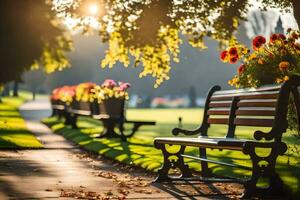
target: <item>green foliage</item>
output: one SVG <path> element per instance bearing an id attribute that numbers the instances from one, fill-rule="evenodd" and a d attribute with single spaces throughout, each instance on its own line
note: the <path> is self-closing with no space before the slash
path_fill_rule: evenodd
<path id="1" fill-rule="evenodd" d="M 53 7 L 60 16 L 77 19 L 80 23 L 75 27 L 85 31 L 88 24 L 87 22 L 90 16 L 81 10 L 88 5 L 98 3 L 101 10 L 100 14 L 96 16 L 99 23 L 99 32 L 103 42 L 108 42 L 109 48 L 106 52 L 106 56 L 102 62 L 102 67 L 107 66 L 111 68 L 118 62 L 123 63 L 125 67 L 129 66 L 132 59 L 134 67 L 143 66 L 143 70 L 139 77 L 152 76 L 156 78 L 155 87 L 159 86 L 164 80 L 168 80 L 171 67 L 172 61 L 179 62 L 178 56 L 180 51 L 180 46 L 181 42 L 180 35 L 186 37 L 192 46 L 203 49 L 205 46 L 203 39 L 207 36 L 216 39 L 222 45 L 226 45 L 229 41 L 233 39 L 233 35 L 241 20 L 244 20 L 249 9 L 252 5 L 250 1 L 224 0 L 220 1 L 202 0 L 148 0 L 144 1 L 128 0 L 106 0 L 102 1 L 92 0 L 83 1 L 77 0 L 69 1 L 53 1 Z M 288 0 L 278 1 L 262 0 L 262 9 L 269 7 L 278 7 L 285 11 L 289 11 L 292 6 L 292 2 Z"/>

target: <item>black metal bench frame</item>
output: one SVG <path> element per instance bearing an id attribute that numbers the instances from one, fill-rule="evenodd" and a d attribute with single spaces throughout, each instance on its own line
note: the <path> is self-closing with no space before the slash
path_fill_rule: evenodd
<path id="1" fill-rule="evenodd" d="M 131 137 L 138 131 L 141 126 L 150 125 L 156 125 L 156 122 L 152 121 L 143 121 L 127 120 L 125 117 L 124 113 L 119 117 L 110 116 L 110 115 L 99 114 L 94 111 L 93 110 L 93 103 L 90 103 L 91 112 L 87 112 L 83 110 L 79 110 L 73 109 L 70 107 L 65 110 L 67 110 L 65 115 L 66 119 L 66 125 L 71 125 L 73 129 L 77 129 L 77 120 L 79 116 L 81 116 L 90 117 L 94 119 L 101 120 L 105 129 L 99 134 L 98 138 L 104 138 L 102 137 L 111 138 L 121 138 L 124 142 L 125 140 L 126 142 L 127 138 Z M 131 130 L 130 130 L 128 134 L 124 127 L 124 124 L 133 124 L 133 126 Z M 115 128 L 117 128 L 119 133 L 115 132 Z M 125 106 L 123 104 L 123 110 L 125 110 Z"/>
<path id="2" fill-rule="evenodd" d="M 288 127 L 287 114 L 289 98 L 291 94 L 298 97 L 298 86 L 300 86 L 300 80 L 299 76 L 293 76 L 286 82 L 281 85 L 264 87 L 255 90 L 251 89 L 227 90 L 221 91 L 219 86 L 212 87 L 207 96 L 204 111 L 204 115 L 202 123 L 198 129 L 190 131 L 176 128 L 171 132 L 175 135 L 182 133 L 186 135 L 200 135 L 198 138 L 176 137 L 155 138 L 154 144 L 156 148 L 162 150 L 164 161 L 162 168 L 158 170 L 158 176 L 155 181 L 158 182 L 182 180 L 192 180 L 196 179 L 207 182 L 239 182 L 244 184 L 245 188 L 243 198 L 249 198 L 257 195 L 282 192 L 283 184 L 275 169 L 277 156 L 285 154 L 288 146 L 282 140 L 282 136 Z M 245 154 L 250 156 L 252 163 L 252 168 L 207 159 L 206 148 L 225 150 L 233 150 L 241 151 Z M 215 178 L 208 166 L 208 162 L 233 167 L 238 167 L 251 170 L 253 174 L 249 180 L 226 178 Z M 258 130 L 253 133 L 254 139 L 248 140 L 235 138 L 236 126 L 249 126 L 271 127 L 270 132 L 263 132 Z M 223 138 L 217 138 L 209 137 L 207 133 L 211 124 L 227 124 L 227 135 Z M 191 158 L 201 162 L 201 177 L 194 177 L 188 165 L 184 162 L 184 158 Z M 187 155 L 184 154 L 186 146 L 199 147 L 199 157 Z M 274 116 L 273 120 L 256 118 L 248 119 L 241 119 L 237 117 L 244 114 L 252 116 L 262 115 L 267 116 Z M 258 188 L 257 183 L 260 177 L 269 178 L 269 188 Z M 259 156 L 254 150 L 258 148 L 266 148 L 271 149 L 270 155 L 263 157 Z M 181 175 L 177 177 L 172 177 L 168 175 L 170 169 L 176 168 L 180 169 Z M 174 153 L 169 152 L 166 145 L 179 145 L 180 149 Z M 213 119 L 210 116 L 215 114 L 228 116 L 228 119 Z M 238 108 L 244 105 L 255 108 L 244 111 Z M 274 110 L 264 108 L 256 109 L 256 106 L 273 106 Z M 213 108 L 228 106 L 228 110 L 213 109 Z M 227 99 L 227 103 L 213 101 Z M 269 98 L 275 101 L 261 100 Z M 300 109 L 297 105 L 298 117 Z M 268 164 L 261 164 L 261 160 L 267 163 Z M 252 100 L 256 98 L 256 102 Z"/>

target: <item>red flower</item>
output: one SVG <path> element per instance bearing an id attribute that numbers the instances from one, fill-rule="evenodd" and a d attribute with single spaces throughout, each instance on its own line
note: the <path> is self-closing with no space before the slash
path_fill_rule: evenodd
<path id="1" fill-rule="evenodd" d="M 261 36 L 258 36 L 254 38 L 252 42 L 253 48 L 255 50 L 256 50 L 262 46 L 262 45 L 266 43 L 266 41 L 265 37 Z"/>
<path id="2" fill-rule="evenodd" d="M 220 54 L 220 58 L 223 62 L 227 57 L 228 55 L 228 51 L 224 50 L 226 51 L 222 51 Z"/>
<path id="3" fill-rule="evenodd" d="M 245 71 L 246 67 L 243 63 L 242 65 L 238 67 L 238 74 L 240 75 L 241 74 Z"/>
<path id="4" fill-rule="evenodd" d="M 238 51 L 236 47 L 231 47 L 228 52 L 230 56 L 234 56 L 238 55 Z"/>
<path id="5" fill-rule="evenodd" d="M 232 56 L 231 58 L 230 56 L 229 62 L 232 64 L 234 64 L 238 61 L 239 57 L 237 56 Z"/>
<path id="6" fill-rule="evenodd" d="M 278 35 L 276 34 L 272 34 L 270 38 L 270 42 L 273 43 L 278 39 Z"/>
<path id="7" fill-rule="evenodd" d="M 286 40 L 286 36 L 284 34 L 280 34 L 279 33 L 278 38 L 282 40 Z"/>

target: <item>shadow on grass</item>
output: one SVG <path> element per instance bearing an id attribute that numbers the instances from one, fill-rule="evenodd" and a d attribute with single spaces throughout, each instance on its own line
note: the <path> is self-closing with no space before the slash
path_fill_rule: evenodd
<path id="1" fill-rule="evenodd" d="M 11 142 L 3 139 L 1 137 L 0 140 L 0 149 L 15 149 L 19 147 L 19 146 L 14 143 Z M 2 134 L 1 132 L 0 134 Z"/>
<path id="2" fill-rule="evenodd" d="M 163 162 L 163 159 L 161 151 L 154 148 L 153 143 L 153 138 L 156 136 L 160 136 L 162 128 L 164 130 L 170 129 L 169 124 L 162 125 L 163 128 L 160 127 L 158 132 L 148 133 L 150 129 L 143 129 L 134 137 L 130 138 L 127 142 L 123 142 L 119 139 L 98 139 L 91 137 L 91 133 L 95 132 L 95 130 L 101 129 L 101 123 L 97 121 L 84 118 L 79 123 L 80 129 L 75 130 L 65 126 L 61 123 L 55 120 L 50 121 L 50 123 L 46 123 L 55 131 L 58 132 L 67 138 L 80 145 L 87 150 L 101 154 L 118 161 L 131 165 L 135 165 L 151 171 L 157 171 L 161 166 Z M 300 181 L 299 182 L 300 173 L 299 166 L 292 166 L 288 167 L 286 163 L 287 158 L 283 156 L 279 160 L 277 167 L 277 170 L 282 177 L 289 191 L 291 188 L 296 195 L 299 195 Z M 251 166 L 251 162 L 248 156 L 240 152 L 232 151 L 228 151 L 208 150 L 209 158 L 219 161 L 247 166 Z M 225 175 L 231 177 L 244 179 L 249 177 L 251 175 L 251 171 L 244 170 L 215 165 L 216 164 L 208 164 L 215 174 L 222 176 Z M 188 163 L 191 168 L 197 170 L 201 169 L 199 162 L 189 159 L 185 159 L 186 163 Z M 186 148 L 186 154 L 198 156 L 198 148 Z M 299 158 L 292 155 L 291 157 L 295 160 Z"/>

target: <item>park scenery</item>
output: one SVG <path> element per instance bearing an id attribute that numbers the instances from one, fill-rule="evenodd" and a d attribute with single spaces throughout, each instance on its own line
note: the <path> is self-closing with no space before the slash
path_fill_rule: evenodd
<path id="1" fill-rule="evenodd" d="M 0 26 L 1 24 L 0 53 L 0 199 L 98 199 L 102 200 L 153 199 L 257 199 L 300 200 L 300 0 L 221 0 L 217 1 L 207 0 L 0 0 Z"/>

